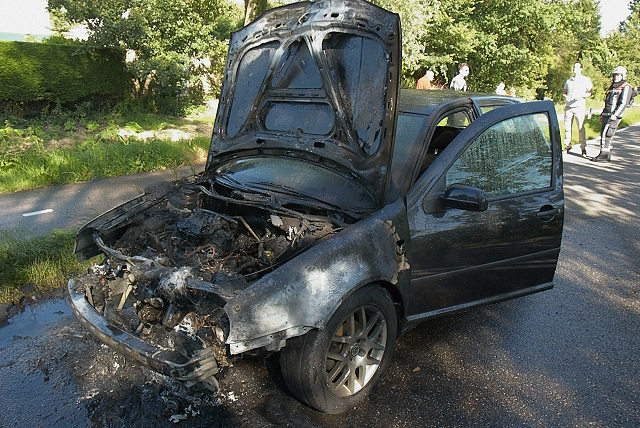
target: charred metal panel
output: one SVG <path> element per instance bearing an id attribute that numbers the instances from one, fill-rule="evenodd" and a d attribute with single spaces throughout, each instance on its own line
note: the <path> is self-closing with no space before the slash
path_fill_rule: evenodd
<path id="1" fill-rule="evenodd" d="M 267 11 L 258 19 L 232 35 L 222 91 L 207 164 L 207 170 L 232 157 L 255 156 L 255 150 L 265 151 L 282 150 L 282 154 L 304 158 L 314 155 L 327 164 L 366 183 L 368 190 L 379 199 L 383 192 L 393 146 L 397 98 L 399 86 L 401 36 L 399 16 L 364 1 L 356 0 L 324 0 L 324 1 L 296 3 Z"/>
<path id="2" fill-rule="evenodd" d="M 360 286 L 377 281 L 397 283 L 399 273 L 409 269 L 404 247 L 405 238 L 398 235 L 405 229 L 406 217 L 403 203 L 398 201 L 369 218 L 350 227 L 333 237 L 319 244 L 255 283 L 227 303 L 225 310 L 230 320 L 230 333 L 227 340 L 232 354 L 240 353 L 257 347 L 265 346 L 278 349 L 282 341 L 290 337 L 303 334 L 310 328 L 322 328 L 343 299 Z"/>

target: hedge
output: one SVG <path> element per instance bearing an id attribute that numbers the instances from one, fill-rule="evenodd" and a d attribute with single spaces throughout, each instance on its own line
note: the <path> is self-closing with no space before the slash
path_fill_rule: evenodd
<path id="1" fill-rule="evenodd" d="M 126 70 L 124 52 L 112 49 L 105 49 L 90 53 L 78 53 L 76 46 L 21 42 L 0 42 L 0 101 L 6 101 L 23 103 L 36 102 L 70 103 L 96 96 L 119 97 L 126 93 L 131 81 Z"/>

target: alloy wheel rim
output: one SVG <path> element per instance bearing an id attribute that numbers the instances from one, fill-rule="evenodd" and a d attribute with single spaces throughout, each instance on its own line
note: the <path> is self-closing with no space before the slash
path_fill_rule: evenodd
<path id="1" fill-rule="evenodd" d="M 355 394 L 367 385 L 379 367 L 385 352 L 387 336 L 387 325 L 384 315 L 379 308 L 372 306 L 362 306 L 347 315 L 332 336 L 325 358 L 325 372 L 330 390 L 339 397 L 345 397 Z"/>

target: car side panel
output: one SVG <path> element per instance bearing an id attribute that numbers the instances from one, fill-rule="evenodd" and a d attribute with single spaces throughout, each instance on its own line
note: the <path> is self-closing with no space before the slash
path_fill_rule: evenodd
<path id="1" fill-rule="evenodd" d="M 327 321 L 345 298 L 361 286 L 374 282 L 392 283 L 404 288 L 407 267 L 404 246 L 408 232 L 406 225 L 405 205 L 399 200 L 371 216 L 347 228 L 325 241 L 320 243 L 256 282 L 228 302 L 224 309 L 229 316 L 230 332 L 227 339 L 232 355 L 260 347 L 276 351 L 285 339 L 305 334 L 310 328 L 323 328 Z"/>
<path id="2" fill-rule="evenodd" d="M 559 252 L 562 223 L 561 215 L 546 224 L 536 215 L 540 207 L 549 203 L 557 205 L 561 202 L 562 195 L 557 192 L 545 192 L 539 194 L 492 202 L 486 212 L 478 212 L 450 209 L 441 212 L 429 213 L 419 210 L 409 223 L 413 231 L 410 263 L 412 267 L 412 282 L 409 313 L 413 315 L 469 303 L 551 282 L 553 278 Z"/>

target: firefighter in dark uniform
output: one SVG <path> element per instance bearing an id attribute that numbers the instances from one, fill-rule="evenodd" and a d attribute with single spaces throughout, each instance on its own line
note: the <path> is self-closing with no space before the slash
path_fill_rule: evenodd
<path id="1" fill-rule="evenodd" d="M 626 82 L 627 72 L 626 68 L 619 66 L 613 70 L 612 75 L 613 82 L 606 93 L 604 108 L 600 116 L 601 126 L 601 130 L 600 153 L 592 160 L 597 161 L 611 161 L 612 139 L 622 118 L 623 112 L 630 103 L 632 94 L 632 87 Z"/>

